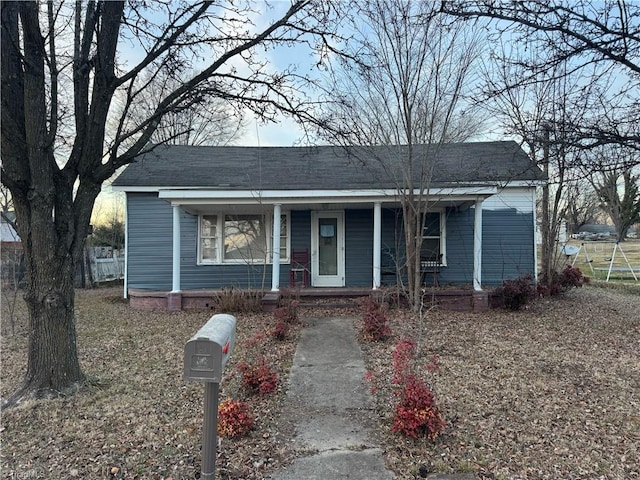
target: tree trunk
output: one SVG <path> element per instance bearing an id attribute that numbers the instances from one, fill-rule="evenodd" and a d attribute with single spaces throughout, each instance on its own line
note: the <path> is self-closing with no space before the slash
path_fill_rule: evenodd
<path id="1" fill-rule="evenodd" d="M 73 282 L 76 262 L 70 254 L 52 253 L 56 247 L 52 245 L 48 251 L 32 251 L 30 255 L 24 255 L 27 260 L 27 282 L 25 297 L 29 313 L 29 329 L 27 371 L 23 383 L 9 399 L 6 406 L 13 406 L 29 399 L 51 397 L 73 393 L 83 385 L 84 377 L 79 363 L 77 351 L 74 306 L 75 294 Z"/>
<path id="2" fill-rule="evenodd" d="M 416 201 L 412 191 L 402 197 L 403 218 L 405 237 L 407 281 L 408 300 L 414 312 L 418 312 L 421 308 L 422 302 L 421 265 L 421 260 L 420 253 L 422 236 L 421 223 L 421 210 L 416 207 Z"/>

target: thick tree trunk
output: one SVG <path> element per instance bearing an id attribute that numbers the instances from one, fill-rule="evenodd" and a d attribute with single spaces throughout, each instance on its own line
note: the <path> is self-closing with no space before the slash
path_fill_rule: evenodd
<path id="1" fill-rule="evenodd" d="M 75 263 L 71 254 L 52 253 L 56 248 L 52 245 L 48 252 L 32 251 L 27 266 L 27 283 L 25 298 L 29 313 L 29 330 L 27 371 L 23 383 L 9 399 L 6 406 L 13 406 L 29 399 L 49 397 L 73 393 L 83 385 L 84 376 L 79 363 L 76 344 L 76 332 L 74 306 L 75 294 L 73 282 L 75 270 Z"/>

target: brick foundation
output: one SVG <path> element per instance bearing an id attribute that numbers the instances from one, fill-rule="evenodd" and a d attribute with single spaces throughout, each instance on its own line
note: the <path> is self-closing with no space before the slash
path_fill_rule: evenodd
<path id="1" fill-rule="evenodd" d="M 489 293 L 486 291 L 474 291 L 472 296 L 473 312 L 483 312 L 489 310 Z"/>
<path id="2" fill-rule="evenodd" d="M 172 311 L 173 312 L 182 310 L 182 292 L 171 292 L 167 294 L 167 307 L 168 311 Z"/>

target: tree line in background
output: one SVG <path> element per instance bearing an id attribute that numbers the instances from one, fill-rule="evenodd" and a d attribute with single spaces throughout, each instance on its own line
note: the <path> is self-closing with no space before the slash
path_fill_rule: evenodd
<path id="1" fill-rule="evenodd" d="M 483 70 L 484 83 L 480 97 L 501 122 L 505 133 L 519 136 L 531 156 L 549 176 L 549 184 L 543 188 L 539 206 L 542 236 L 542 279 L 549 278 L 558 265 L 559 253 L 555 247 L 562 219 L 574 230 L 593 219 L 602 211 L 615 224 L 617 241 L 623 241 L 630 227 L 640 221 L 640 196 L 638 185 L 640 180 L 639 83 L 640 65 L 637 61 L 640 48 L 640 5 L 634 2 L 558 1 L 531 0 L 520 2 L 450 1 L 441 2 L 441 11 L 458 20 L 488 27 L 488 38 L 500 46 L 492 52 L 491 61 Z"/>
<path id="2" fill-rule="evenodd" d="M 296 0 L 280 12 L 264 4 L 265 12 L 258 12 L 255 2 L 93 1 L 83 2 L 1 2 L 2 180 L 14 205 L 15 223 L 25 251 L 26 297 L 30 318 L 28 365 L 24 383 L 8 401 L 14 405 L 28 398 L 70 393 L 83 386 L 84 375 L 78 361 L 75 333 L 73 275 L 90 231 L 91 213 L 101 186 L 125 165 L 157 143 L 225 144 L 233 141 L 249 114 L 269 123 L 286 114 L 301 123 L 309 141 L 320 140 L 340 145 L 432 144 L 430 154 L 416 159 L 410 147 L 404 159 L 405 171 L 397 173 L 397 185 L 403 208 L 409 297 L 414 308 L 420 308 L 419 255 L 429 202 L 428 191 L 439 146 L 478 137 L 490 126 L 504 135 L 517 138 L 550 178 L 540 197 L 543 239 L 543 281 L 555 267 L 555 243 L 561 218 L 577 225 L 593 215 L 594 206 L 602 207 L 616 226 L 620 241 L 629 226 L 640 221 L 638 104 L 640 31 L 640 5 L 624 2 L 526 0 L 521 2 L 376 0 L 328 1 Z M 304 53 L 307 63 L 287 65 L 281 57 L 288 47 Z"/>

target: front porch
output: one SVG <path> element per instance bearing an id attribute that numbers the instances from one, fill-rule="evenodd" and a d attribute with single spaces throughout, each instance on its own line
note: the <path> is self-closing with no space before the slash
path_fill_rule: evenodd
<path id="1" fill-rule="evenodd" d="M 392 287 L 376 289 L 347 287 L 335 288 L 325 288 L 306 287 L 293 290 L 283 289 L 277 292 L 267 291 L 262 296 L 262 306 L 264 311 L 271 311 L 277 307 L 283 298 L 295 298 L 300 300 L 302 306 L 310 307 L 321 301 L 324 307 L 335 307 L 356 306 L 355 299 L 362 297 L 369 296 L 383 300 L 390 299 L 396 290 Z M 138 310 L 166 310 L 170 311 L 191 310 L 216 310 L 216 298 L 223 290 L 186 290 L 178 292 L 130 289 L 128 293 L 129 303 L 132 308 Z M 471 311 L 480 312 L 488 310 L 490 305 L 490 292 L 486 290 L 477 291 L 471 288 L 448 288 L 429 287 L 424 289 L 425 304 L 434 305 L 443 310 L 458 311 Z"/>

